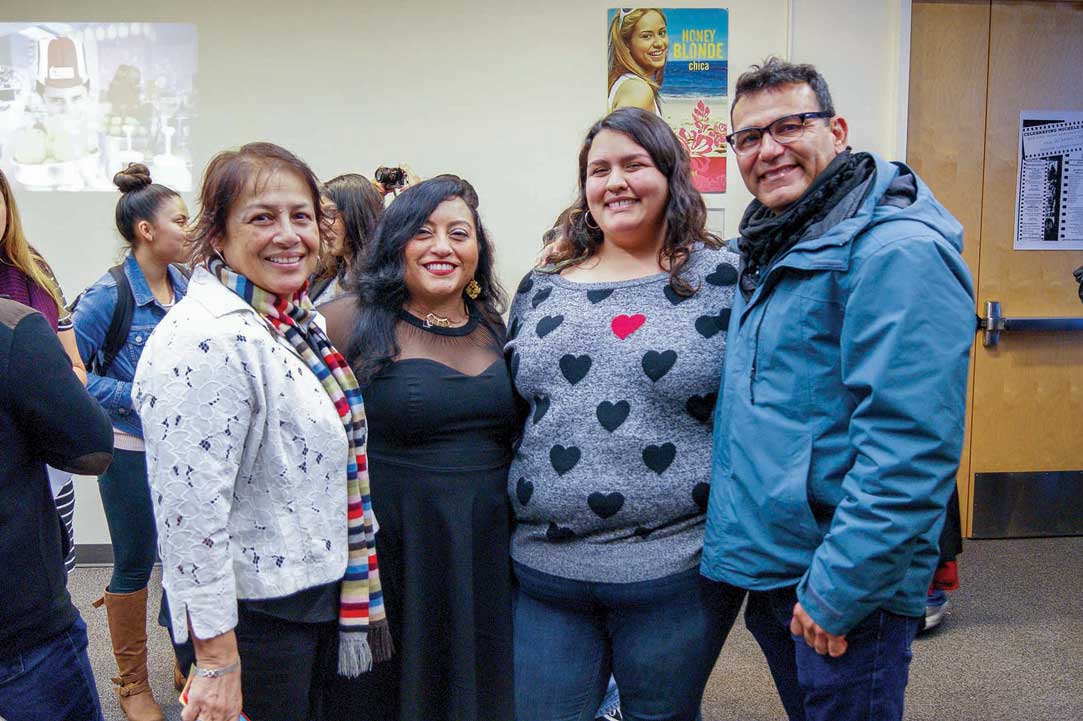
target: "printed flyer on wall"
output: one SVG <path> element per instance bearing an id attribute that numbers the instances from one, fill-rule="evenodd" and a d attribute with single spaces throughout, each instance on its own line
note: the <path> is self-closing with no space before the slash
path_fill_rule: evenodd
<path id="1" fill-rule="evenodd" d="M 1015 250 L 1083 250 L 1083 112 L 1049 111 L 1021 111 L 1020 119 L 1019 171 L 1017 193 L 1016 229 L 1014 246 Z"/>
<path id="2" fill-rule="evenodd" d="M 608 111 L 631 105 L 656 113 L 668 122 L 690 153 L 694 186 L 702 193 L 724 193 L 726 189 L 726 171 L 728 120 L 728 10 L 720 8 L 613 8 L 608 11 Z"/>
<path id="3" fill-rule="evenodd" d="M 194 86 L 197 60 L 197 28 L 190 24 L 125 22 L 0 22 L 0 166 L 18 187 L 38 191 L 116 190 L 111 181 L 114 174 L 134 161 L 148 165 L 154 180 L 180 191 L 192 190 L 191 129 L 195 112 Z"/>

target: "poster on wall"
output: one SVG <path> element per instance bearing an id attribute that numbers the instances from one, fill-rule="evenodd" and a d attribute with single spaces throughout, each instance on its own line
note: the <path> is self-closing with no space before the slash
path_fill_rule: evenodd
<path id="1" fill-rule="evenodd" d="M 195 112 L 195 85 L 197 54 L 197 28 L 190 24 L 122 22 L 24 22 L 0 24 L 0 167 L 15 186 L 34 191 L 115 190 L 111 177 L 133 161 L 148 164 L 153 180 L 180 191 L 192 190 L 191 128 Z"/>
<path id="2" fill-rule="evenodd" d="M 728 10 L 719 8 L 613 8 L 608 10 L 608 110 L 629 106 L 636 106 L 657 114 L 666 120 L 690 153 L 694 186 L 702 193 L 724 193 L 726 189 L 726 135 L 728 131 Z"/>
<path id="3" fill-rule="evenodd" d="M 1022 111 L 1020 115 L 1019 172 L 1017 183 L 1017 205 L 1014 250 L 1083 250 L 1083 112 L 1049 111 Z"/>

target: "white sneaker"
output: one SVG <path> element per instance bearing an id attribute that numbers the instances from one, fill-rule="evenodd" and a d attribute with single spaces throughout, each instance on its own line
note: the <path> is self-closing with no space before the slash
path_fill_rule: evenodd
<path id="1" fill-rule="evenodd" d="M 946 593 L 940 592 L 940 598 L 936 598 L 935 601 L 940 601 L 942 597 L 942 603 L 934 603 L 926 606 L 925 613 L 925 621 L 924 630 L 929 630 L 934 628 L 942 622 L 946 613 L 950 609 L 951 603 Z M 929 600 L 933 601 L 934 599 L 931 594 Z"/>

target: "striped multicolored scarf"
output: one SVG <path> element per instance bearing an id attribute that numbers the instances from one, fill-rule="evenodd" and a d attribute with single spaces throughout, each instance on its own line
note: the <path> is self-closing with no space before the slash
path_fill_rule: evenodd
<path id="1" fill-rule="evenodd" d="M 267 320 L 271 327 L 292 346 L 319 380 L 338 412 L 346 431 L 349 447 L 347 471 L 348 529 L 348 562 L 341 586 L 339 621 L 340 636 L 338 670 L 340 675 L 356 677 L 372 668 L 373 663 L 389 659 L 393 651 L 380 585 L 366 457 L 367 426 L 363 401 L 356 378 L 345 359 L 331 344 L 322 330 L 314 321 L 316 313 L 307 293 L 307 284 L 288 298 L 283 298 L 258 287 L 244 276 L 235 272 L 216 257 L 207 266 L 221 283 L 242 298 Z"/>

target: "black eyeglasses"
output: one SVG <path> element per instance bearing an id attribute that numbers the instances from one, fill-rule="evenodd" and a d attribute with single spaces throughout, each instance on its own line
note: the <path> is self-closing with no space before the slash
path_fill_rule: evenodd
<path id="1" fill-rule="evenodd" d="M 758 150 L 761 144 L 764 133 L 770 134 L 775 141 L 781 144 L 789 144 L 801 138 L 804 134 L 806 127 L 806 122 L 811 119 L 830 118 L 835 114 L 825 111 L 817 111 L 794 114 L 782 117 L 763 127 L 744 128 L 726 136 L 727 141 L 737 155 L 745 155 L 750 154 Z"/>

